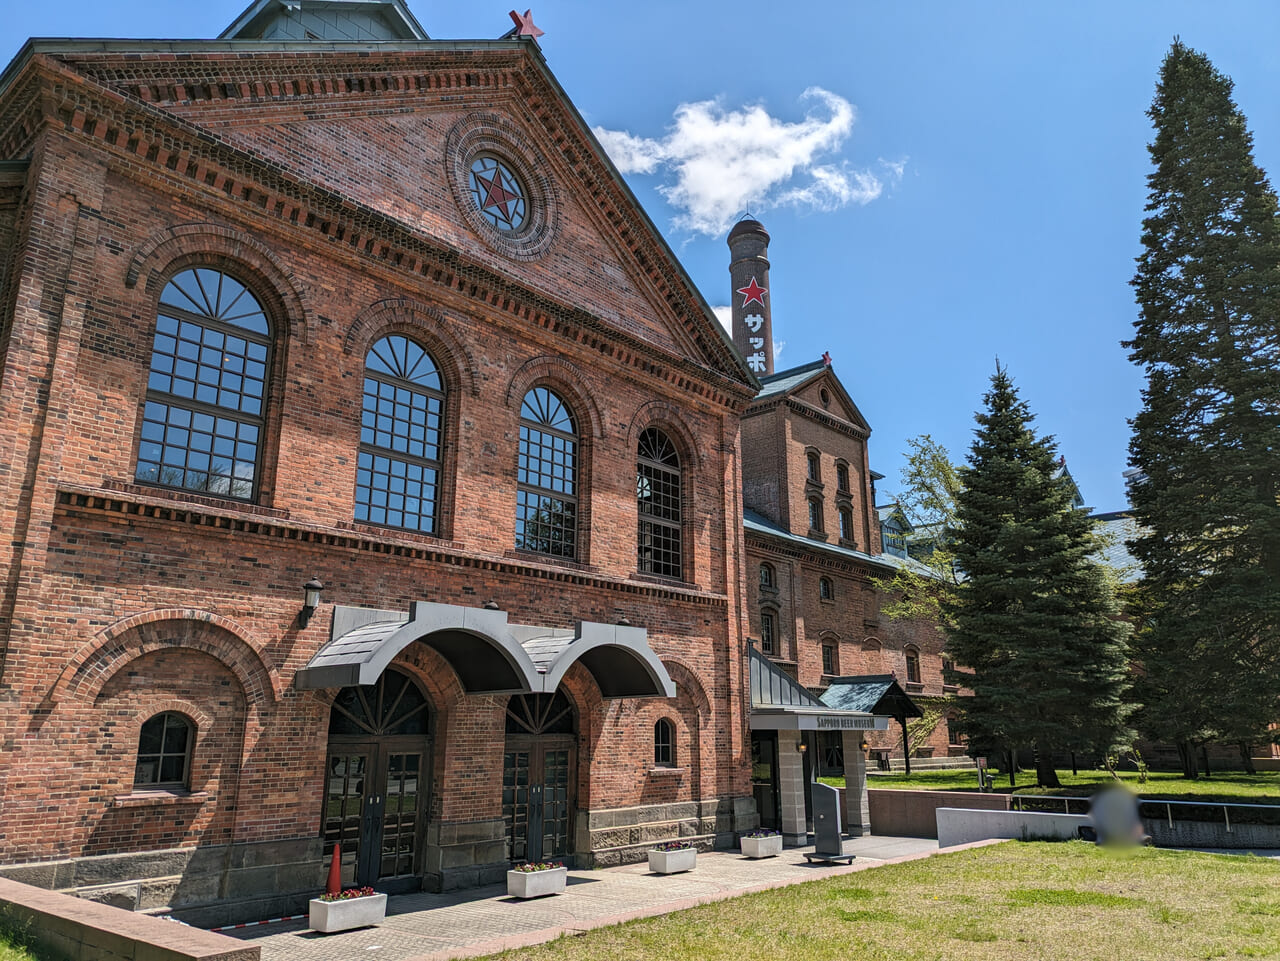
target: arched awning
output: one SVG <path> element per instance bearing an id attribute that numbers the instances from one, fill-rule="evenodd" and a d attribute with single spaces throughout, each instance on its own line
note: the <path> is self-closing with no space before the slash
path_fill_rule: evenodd
<path id="1" fill-rule="evenodd" d="M 604 697 L 675 697 L 675 685 L 648 643 L 645 628 L 580 621 L 575 631 L 510 624 L 504 611 L 415 601 L 407 620 L 393 612 L 344 607 L 334 608 L 333 637 L 295 677 L 294 686 L 303 690 L 373 684 L 398 653 L 415 642 L 432 647 L 455 671 L 464 689 L 471 694 L 554 693 L 573 663 L 581 661 L 594 678 Z"/>
<path id="2" fill-rule="evenodd" d="M 517 693 L 540 689 L 530 683 L 538 674 L 528 654 L 512 634 L 503 611 L 421 602 L 411 604 L 408 621 L 376 621 L 344 631 L 324 646 L 295 677 L 295 686 L 301 690 L 374 684 L 390 662 L 409 645 L 418 641 L 436 650 L 453 668 L 467 693 Z M 353 620 L 349 614 L 346 625 L 335 610 L 334 634 Z M 353 619 L 359 619 L 359 609 L 345 609 L 357 612 Z"/>

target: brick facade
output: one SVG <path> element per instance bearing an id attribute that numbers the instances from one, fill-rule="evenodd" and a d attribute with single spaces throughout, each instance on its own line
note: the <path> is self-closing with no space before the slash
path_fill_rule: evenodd
<path id="1" fill-rule="evenodd" d="M 194 920 L 227 919 L 292 908 L 323 881 L 322 817 L 333 690 L 298 691 L 292 679 L 328 640 L 333 604 L 401 611 L 422 600 L 475 608 L 493 600 L 517 623 L 564 629 L 584 620 L 641 626 L 677 688 L 676 699 L 605 698 L 588 668 L 575 664 L 563 682 L 576 714 L 571 854 L 583 865 L 639 859 L 649 841 L 683 835 L 722 845 L 753 823 L 746 724 L 739 418 L 756 387 L 681 269 L 605 162 L 529 41 L 322 50 L 287 44 L 248 54 L 197 42 L 87 52 L 75 44 L 24 48 L 0 96 L 0 239 L 11 252 L 0 279 L 0 528 L 14 533 L 0 544 L 0 859 L 5 875 L 61 889 L 137 885 L 137 908 L 175 907 Z M 271 324 L 270 363 L 254 496 L 243 501 L 135 480 L 159 295 L 176 273 L 197 266 L 227 271 L 260 301 Z M 480 882 L 505 869 L 503 795 L 506 696 L 467 694 L 449 664 L 426 645 L 411 645 L 392 665 L 415 680 L 430 701 L 429 790 L 420 837 L 420 878 L 435 888 Z M 407 335 L 431 353 L 445 384 L 437 537 L 355 521 L 353 511 L 366 350 L 389 333 Z M 536 385 L 554 388 L 577 416 L 580 473 L 577 557 L 569 561 L 514 549 L 520 401 Z M 651 425 L 664 430 L 680 453 L 684 578 L 652 578 L 637 571 L 636 439 Z M 538 229 L 519 244 L 483 228 L 457 180 L 474 150 L 497 152 L 525 171 Z M 171 710 L 195 725 L 188 791 L 138 791 L 133 774 L 143 722 Z M 676 766 L 654 768 L 653 731 L 659 717 L 676 727 Z M 304 581 L 323 581 L 322 605 L 304 628 L 299 616 Z"/>

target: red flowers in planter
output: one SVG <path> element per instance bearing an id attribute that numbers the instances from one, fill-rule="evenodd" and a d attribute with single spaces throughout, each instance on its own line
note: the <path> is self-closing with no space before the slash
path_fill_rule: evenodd
<path id="1" fill-rule="evenodd" d="M 325 894 L 320 896 L 319 900 L 329 902 L 348 900 L 363 897 L 373 896 L 378 893 L 372 887 L 366 886 L 361 888 L 353 888 L 344 890 L 337 894 Z"/>

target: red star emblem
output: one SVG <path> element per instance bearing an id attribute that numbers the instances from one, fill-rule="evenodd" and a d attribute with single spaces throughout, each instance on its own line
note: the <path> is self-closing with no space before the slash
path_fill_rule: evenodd
<path id="1" fill-rule="evenodd" d="M 753 276 L 747 286 L 736 291 L 744 296 L 743 308 L 754 302 L 764 306 L 763 297 L 769 289 L 759 286 L 756 280 Z"/>
<path id="2" fill-rule="evenodd" d="M 512 202 L 520 199 L 519 195 L 508 190 L 501 184 L 499 172 L 495 170 L 488 178 L 477 172 L 475 175 L 478 182 L 485 187 L 485 195 L 481 205 L 484 210 L 494 206 L 501 210 L 504 218 L 509 221 L 511 217 L 509 206 Z"/>
<path id="3" fill-rule="evenodd" d="M 527 9 L 522 17 L 513 9 L 509 14 L 516 28 L 516 36 L 527 36 L 533 39 L 544 35 L 544 31 L 537 27 L 533 22 L 531 9 Z"/>

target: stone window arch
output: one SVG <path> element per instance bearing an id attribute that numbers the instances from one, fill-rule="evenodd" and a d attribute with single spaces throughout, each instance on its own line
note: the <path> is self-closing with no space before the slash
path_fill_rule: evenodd
<path id="1" fill-rule="evenodd" d="M 808 481 L 815 483 L 821 483 L 821 463 L 819 451 L 809 449 L 806 453 L 806 477 Z"/>
<path id="2" fill-rule="evenodd" d="M 521 406 L 517 481 L 516 548 L 573 560 L 578 557 L 579 471 L 579 434 L 577 418 L 563 398 L 548 386 L 535 386 L 526 393 Z"/>
<path id="3" fill-rule="evenodd" d="M 909 683 L 918 684 L 922 684 L 921 663 L 919 650 L 913 646 L 908 646 L 904 651 L 906 662 L 906 678 Z"/>
<path id="4" fill-rule="evenodd" d="M 437 363 L 423 346 L 407 335 L 396 333 L 379 338 L 366 354 L 354 515 L 356 520 L 430 534 L 438 533 L 444 422 L 445 386 Z"/>
<path id="5" fill-rule="evenodd" d="M 822 500 L 818 497 L 811 497 L 808 501 L 808 517 L 810 530 L 816 532 L 821 532 L 824 530 L 823 521 L 823 507 Z"/>
<path id="6" fill-rule="evenodd" d="M 759 587 L 770 590 L 776 590 L 778 585 L 776 570 L 773 565 L 767 562 L 761 562 L 759 569 Z"/>
<path id="7" fill-rule="evenodd" d="M 174 273 L 159 296 L 135 475 L 140 483 L 185 489 L 246 501 L 255 499 L 261 470 L 274 334 L 273 325 L 259 298 L 239 276 L 219 267 L 195 265 Z"/>
<path id="8" fill-rule="evenodd" d="M 823 576 L 818 580 L 819 596 L 820 600 L 825 601 L 833 601 L 835 598 L 835 591 L 833 582 L 829 577 Z"/>

